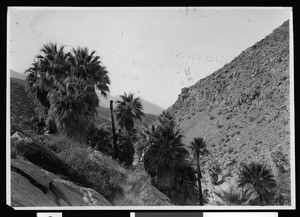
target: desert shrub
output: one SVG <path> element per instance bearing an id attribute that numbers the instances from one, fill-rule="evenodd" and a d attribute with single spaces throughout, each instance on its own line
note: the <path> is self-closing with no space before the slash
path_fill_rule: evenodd
<path id="1" fill-rule="evenodd" d="M 234 151 L 234 148 L 232 147 L 230 147 L 227 152 L 230 154 Z"/>
<path id="2" fill-rule="evenodd" d="M 90 146 L 99 151 L 107 155 L 112 156 L 113 156 L 114 152 L 113 146 L 113 142 L 112 135 L 110 127 L 103 125 L 99 126 L 99 127 L 93 124 L 90 124 L 87 130 L 87 141 Z"/>
<path id="3" fill-rule="evenodd" d="M 232 115 L 230 114 L 226 116 L 227 121 L 228 120 L 231 119 Z"/>
<path id="4" fill-rule="evenodd" d="M 214 193 L 217 197 L 217 200 L 215 201 L 216 205 L 221 205 L 234 206 L 238 205 L 242 206 L 247 205 L 251 205 L 251 202 L 257 198 L 257 194 L 252 190 L 249 188 L 244 189 L 240 188 L 237 188 L 231 184 L 230 183 L 227 189 L 221 189 L 214 191 Z"/>
<path id="5" fill-rule="evenodd" d="M 240 145 L 240 149 L 241 149 L 247 145 L 244 143 Z"/>
<path id="6" fill-rule="evenodd" d="M 210 160 L 212 161 L 208 161 L 207 168 L 210 174 L 211 180 L 212 180 L 212 184 L 216 185 L 218 180 L 218 175 L 222 172 L 221 169 L 219 162 L 215 159 Z"/>
<path id="7" fill-rule="evenodd" d="M 258 150 L 258 148 L 256 146 L 251 149 L 255 152 L 259 151 Z"/>
<path id="8" fill-rule="evenodd" d="M 273 170 L 276 177 L 277 183 L 276 189 L 274 191 L 273 205 L 290 205 L 291 203 L 291 192 L 290 171 L 290 161 L 288 155 L 282 151 L 284 150 L 280 147 L 272 151 L 271 155 L 271 159 L 273 166 Z"/>
<path id="9" fill-rule="evenodd" d="M 253 122 L 255 119 L 255 117 L 251 116 L 248 117 L 248 118 L 250 122 Z"/>
<path id="10" fill-rule="evenodd" d="M 125 181 L 125 170 L 120 167 L 117 163 L 108 157 L 94 150 L 80 147 L 69 147 L 69 148 L 59 153 L 59 155 L 76 173 L 71 173 L 67 175 L 71 178 L 71 180 L 75 181 L 81 184 L 86 187 L 89 187 L 94 189 L 101 194 L 107 199 L 111 201 L 123 194 L 123 190 L 120 185 L 122 183 Z"/>
<path id="11" fill-rule="evenodd" d="M 80 147 L 84 146 L 84 145 L 73 140 L 63 135 L 54 134 L 50 135 L 45 134 L 43 135 L 35 135 L 32 137 L 40 143 L 46 146 L 50 149 L 57 154 L 71 147 Z"/>
<path id="12" fill-rule="evenodd" d="M 29 118 L 27 118 L 23 119 L 21 124 L 27 129 L 30 130 L 32 130 L 39 134 L 43 133 L 46 129 L 46 123 L 42 120 L 38 120 L 40 119 L 36 116 L 33 117 Z"/>

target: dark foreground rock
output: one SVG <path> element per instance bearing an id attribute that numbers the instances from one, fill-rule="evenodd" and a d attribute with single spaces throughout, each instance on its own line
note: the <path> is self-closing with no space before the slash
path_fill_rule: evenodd
<path id="1" fill-rule="evenodd" d="M 13 171 L 11 173 L 11 205 L 14 207 L 18 207 L 23 206 L 27 207 L 42 206 L 57 206 L 57 205 L 43 193 L 43 191 L 34 185 L 27 179 L 23 176 Z"/>
<path id="2" fill-rule="evenodd" d="M 13 147 L 27 159 L 35 164 L 40 166 L 48 171 L 50 171 L 56 174 L 59 173 L 64 174 L 67 170 L 69 171 L 70 169 L 54 152 L 47 147 L 30 138 L 18 131 L 16 131 L 11 137 L 11 146 Z"/>
<path id="3" fill-rule="evenodd" d="M 112 206 L 112 204 L 107 201 L 104 197 L 93 189 L 78 186 L 73 183 L 72 182 L 60 179 L 56 179 L 51 182 L 51 186 L 50 187 L 51 189 L 57 197 L 60 206 Z"/>
<path id="4" fill-rule="evenodd" d="M 92 189 L 78 186 L 70 181 L 60 179 L 60 177 L 24 159 L 11 159 L 11 205 L 14 207 L 24 206 L 28 207 L 39 206 L 112 206 L 112 204 L 105 199 L 101 194 Z"/>

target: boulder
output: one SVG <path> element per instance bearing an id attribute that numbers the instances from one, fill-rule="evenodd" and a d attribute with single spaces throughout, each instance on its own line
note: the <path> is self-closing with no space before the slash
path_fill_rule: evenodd
<path id="1" fill-rule="evenodd" d="M 80 187 L 69 181 L 64 180 L 60 179 L 56 179 L 51 182 L 51 183 L 50 187 L 58 199 L 61 206 L 112 206 L 112 204 L 106 200 L 103 196 L 94 190 L 90 188 Z"/>
<path id="2" fill-rule="evenodd" d="M 27 207 L 42 206 L 57 206 L 54 202 L 47 197 L 41 190 L 32 184 L 31 185 L 30 181 L 23 176 L 13 171 L 11 173 L 11 205 L 14 207 L 18 207 L 23 206 Z"/>
<path id="3" fill-rule="evenodd" d="M 26 136 L 18 131 L 16 131 L 11 137 L 11 146 L 14 146 L 18 151 L 18 153 L 22 153 L 23 156 L 30 161 L 35 164 L 38 165 L 48 171 L 52 172 L 56 174 L 65 174 L 67 170 L 68 171 L 71 172 L 71 168 L 64 163 L 54 152 L 47 147 L 39 143 L 33 139 Z"/>
<path id="4" fill-rule="evenodd" d="M 27 178 L 32 184 L 39 188 L 45 193 L 48 191 L 50 183 L 53 180 L 59 178 L 58 176 L 52 173 L 47 171 L 40 167 L 26 160 L 20 159 L 12 159 L 11 162 L 11 170 L 16 172 Z"/>
<path id="5" fill-rule="evenodd" d="M 12 177 L 11 176 L 12 195 L 11 193 L 12 206 L 50 206 L 113 206 L 100 194 L 92 189 L 79 186 L 70 181 L 63 180 L 58 176 L 24 159 L 11 159 L 11 171 Z"/>

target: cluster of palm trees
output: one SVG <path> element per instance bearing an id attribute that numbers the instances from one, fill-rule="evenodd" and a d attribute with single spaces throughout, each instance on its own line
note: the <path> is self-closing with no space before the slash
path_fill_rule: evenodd
<path id="1" fill-rule="evenodd" d="M 174 117 L 168 112 L 164 111 L 157 119 L 157 122 L 149 126 L 145 126 L 144 130 L 142 134 L 144 141 L 144 145 L 143 149 L 144 155 L 143 159 L 146 172 L 152 177 L 152 184 L 154 185 L 163 192 L 170 197 L 173 203 L 182 205 L 187 204 L 193 204 L 197 194 L 196 174 L 201 177 L 200 169 L 196 172 L 193 165 L 189 160 L 189 152 L 186 147 L 182 142 L 183 135 L 180 132 L 175 124 Z M 194 148 L 195 152 L 195 157 L 201 155 L 204 149 L 205 144 L 204 142 L 200 144 L 198 140 L 195 140 Z M 200 195 L 198 195 L 199 201 L 203 203 L 201 187 L 201 183 L 198 182 L 198 187 Z M 198 160 L 198 166 L 200 165 Z"/>
<path id="2" fill-rule="evenodd" d="M 267 164 L 256 162 L 252 162 L 248 164 L 242 164 L 242 168 L 240 170 L 239 178 L 235 186 L 230 184 L 227 190 L 220 189 L 214 192 L 216 196 L 221 200 L 216 202 L 217 205 L 228 205 L 232 206 L 239 205 L 262 205 L 262 206 L 274 204 L 272 200 L 274 197 L 274 190 L 277 185 L 277 181 L 272 171 Z"/>
<path id="3" fill-rule="evenodd" d="M 24 73 L 28 73 L 27 79 L 27 90 L 35 96 L 35 100 L 37 104 L 37 110 L 39 117 L 39 121 L 44 123 L 45 127 L 44 130 L 53 133 L 58 131 L 81 142 L 85 142 L 88 123 L 94 118 L 99 101 L 96 92 L 97 89 L 103 96 L 108 96 L 110 80 L 106 69 L 101 63 L 99 56 L 95 56 L 95 51 L 89 52 L 88 48 L 72 48 L 70 52 L 65 52 L 65 46 L 58 47 L 57 44 L 50 43 L 44 45 L 40 52 L 33 62 L 30 68 Z"/>

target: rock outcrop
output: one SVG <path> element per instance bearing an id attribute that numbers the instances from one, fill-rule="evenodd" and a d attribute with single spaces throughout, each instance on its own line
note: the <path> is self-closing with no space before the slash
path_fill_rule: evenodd
<path id="1" fill-rule="evenodd" d="M 18 131 L 16 131 L 11 137 L 11 147 L 14 148 L 20 153 L 27 159 L 37 165 L 47 170 L 56 174 L 59 173 L 64 174 L 64 171 L 68 171 L 72 169 L 66 165 L 54 152 L 47 147 L 41 144 L 29 137 Z"/>
<path id="2" fill-rule="evenodd" d="M 60 177 L 24 159 L 11 159 L 11 204 L 13 207 L 24 206 L 28 207 L 39 206 L 112 206 L 112 204 L 105 199 L 101 194 L 92 189 L 79 186 L 70 181 L 61 179 Z"/>
<path id="3" fill-rule="evenodd" d="M 26 206 L 24 207 L 45 206 L 57 206 L 54 202 L 45 195 L 41 189 L 30 183 L 28 179 L 16 172 L 12 171 L 11 174 L 11 204 L 13 207 Z"/>
<path id="4" fill-rule="evenodd" d="M 112 204 L 107 201 L 104 197 L 93 189 L 90 188 L 80 187 L 69 181 L 58 179 L 54 179 L 51 183 L 50 187 L 51 189 L 57 197 L 58 205 L 61 206 L 111 206 Z"/>

